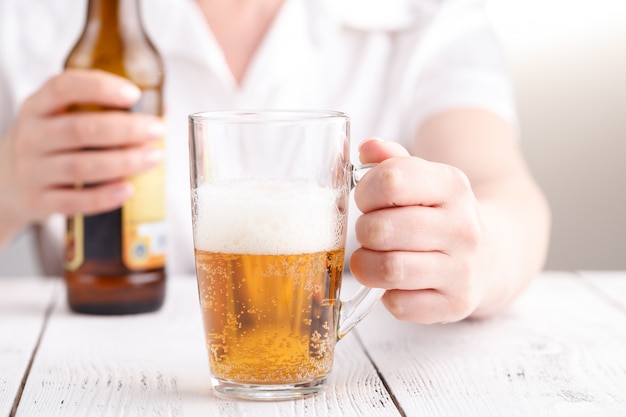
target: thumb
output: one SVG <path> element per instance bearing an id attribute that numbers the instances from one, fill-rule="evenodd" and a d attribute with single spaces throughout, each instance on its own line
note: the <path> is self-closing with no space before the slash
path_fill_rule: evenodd
<path id="1" fill-rule="evenodd" d="M 410 156 L 409 152 L 401 145 L 395 142 L 385 141 L 378 138 L 370 138 L 363 141 L 358 147 L 360 162 L 364 164 L 381 162 L 392 157 L 401 157 Z"/>

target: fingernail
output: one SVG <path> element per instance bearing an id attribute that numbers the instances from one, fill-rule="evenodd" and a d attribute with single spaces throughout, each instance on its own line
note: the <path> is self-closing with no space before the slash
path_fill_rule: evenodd
<path id="1" fill-rule="evenodd" d="M 372 137 L 364 140 L 359 144 L 358 148 L 359 152 L 364 145 L 364 144 L 371 141 L 375 141 L 381 143 L 385 142 L 384 141 L 383 139 L 376 137 Z"/>
<path id="2" fill-rule="evenodd" d="M 149 124 L 147 128 L 147 132 L 149 136 L 150 139 L 162 139 L 165 135 L 165 123 L 161 121 L 160 121 Z"/>
<path id="3" fill-rule="evenodd" d="M 159 163 L 163 160 L 164 154 L 163 150 L 159 148 L 151 148 L 147 150 L 146 150 L 143 155 L 144 161 L 147 165 L 153 165 Z"/>
<path id="4" fill-rule="evenodd" d="M 120 201 L 124 201 L 126 200 L 134 194 L 134 189 L 131 183 L 123 182 L 116 186 L 113 191 L 114 197 Z"/>
<path id="5" fill-rule="evenodd" d="M 138 100 L 140 98 L 141 94 L 141 90 L 137 87 L 131 84 L 125 84 L 120 88 L 119 92 L 120 96 L 126 100 L 132 101 L 134 102 Z"/>

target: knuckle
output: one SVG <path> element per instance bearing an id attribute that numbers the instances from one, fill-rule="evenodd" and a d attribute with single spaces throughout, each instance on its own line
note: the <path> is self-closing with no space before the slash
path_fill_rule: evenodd
<path id="1" fill-rule="evenodd" d="M 469 221 L 461 222 L 456 228 L 455 235 L 459 242 L 463 242 L 466 247 L 472 252 L 476 250 L 480 246 L 482 239 L 482 230 L 478 222 L 471 219 L 467 220 Z"/>
<path id="2" fill-rule="evenodd" d="M 360 233 L 357 234 L 357 238 L 362 245 L 374 249 L 386 249 L 393 232 L 393 227 L 389 219 L 377 213 L 373 213 L 371 214 L 361 216 L 359 220 L 359 227 Z"/>
<path id="3" fill-rule="evenodd" d="M 95 121 L 87 114 L 75 114 L 76 117 L 71 118 L 69 124 L 69 133 L 71 138 L 75 143 L 77 147 L 84 147 L 89 143 L 89 139 L 97 132 L 97 127 Z"/>
<path id="4" fill-rule="evenodd" d="M 29 140 L 29 136 L 22 135 L 20 131 L 13 142 L 13 157 L 15 161 L 19 161 L 22 155 L 27 155 L 33 153 L 33 147 L 32 145 L 33 141 Z M 21 164 L 16 164 L 17 167 Z"/>
<path id="5" fill-rule="evenodd" d="M 71 193 L 69 196 L 65 196 L 59 199 L 57 205 L 56 211 L 57 211 L 65 215 L 72 215 L 77 214 L 83 212 L 81 204 L 79 202 L 78 198 L 72 198 Z"/>
<path id="6" fill-rule="evenodd" d="M 18 158 L 15 163 L 14 168 L 17 181 L 23 184 L 28 183 L 33 171 L 28 164 L 21 163 Z"/>
<path id="7" fill-rule="evenodd" d="M 81 157 L 75 157 L 71 158 L 68 158 L 67 167 L 67 171 L 69 176 L 74 180 L 78 182 L 86 179 L 91 171 L 93 164 L 85 158 Z"/>
<path id="8" fill-rule="evenodd" d="M 88 215 L 95 214 L 99 212 L 103 212 L 106 207 L 106 200 L 101 195 L 99 187 L 94 187 L 92 188 L 83 189 L 68 194 L 59 200 L 59 206 L 58 210 L 62 213 L 66 215 L 84 214 Z"/>
<path id="9" fill-rule="evenodd" d="M 418 303 L 415 302 L 414 296 L 416 295 L 414 291 L 394 290 L 387 290 L 383 297 L 383 302 L 386 308 L 397 320 L 407 322 L 417 322 L 423 324 L 431 324 L 437 322 L 437 314 L 432 309 L 426 308 Z"/>
<path id="10" fill-rule="evenodd" d="M 123 115 L 124 119 L 120 121 L 119 125 L 122 130 L 123 136 L 129 138 L 130 140 L 139 138 L 143 137 L 145 129 L 144 126 L 145 124 L 142 117 L 136 114 L 127 114 Z"/>
<path id="11" fill-rule="evenodd" d="M 448 176 L 454 179 L 460 183 L 463 183 L 464 179 L 467 178 L 463 171 L 459 168 L 453 165 L 447 164 L 443 164 L 442 162 L 441 166 L 443 166 L 446 171 Z"/>
<path id="12" fill-rule="evenodd" d="M 463 319 L 467 317 L 471 314 L 474 309 L 474 301 L 470 294 L 466 292 L 460 292 L 450 299 L 450 303 L 449 314 L 450 319 L 447 321 L 458 321 Z"/>
<path id="13" fill-rule="evenodd" d="M 137 149 L 132 149 L 124 152 L 120 158 L 116 158 L 120 163 L 120 169 L 125 171 L 122 172 L 123 176 L 133 174 L 140 170 L 143 165 L 143 161 L 142 154 L 141 150 Z"/>
<path id="14" fill-rule="evenodd" d="M 404 269 L 402 260 L 400 255 L 396 253 L 392 252 L 387 252 L 382 255 L 379 264 L 379 269 L 378 273 L 380 278 L 388 282 L 398 282 L 403 281 L 404 277 Z"/>
<path id="15" fill-rule="evenodd" d="M 459 276 L 459 280 L 457 280 L 454 290 L 443 295 L 445 297 L 447 304 L 447 321 L 452 322 L 464 319 L 470 315 L 475 309 L 478 303 L 475 288 L 470 277 Z"/>
<path id="16" fill-rule="evenodd" d="M 455 191 L 457 195 L 472 195 L 472 188 L 471 183 L 469 179 L 465 173 L 460 169 L 454 166 L 450 165 L 444 165 L 447 172 L 448 177 L 452 179 L 452 183 Z"/>
<path id="17" fill-rule="evenodd" d="M 28 190 L 23 193 L 23 199 L 25 206 L 31 209 L 35 212 L 41 210 L 42 205 L 40 204 L 41 200 L 41 193 L 34 190 Z"/>
<path id="18" fill-rule="evenodd" d="M 456 272 L 457 276 L 461 279 L 462 282 L 471 283 L 471 278 L 473 274 L 474 268 L 474 263 L 471 257 L 467 257 L 460 257 L 460 259 L 457 259 Z"/>
<path id="19" fill-rule="evenodd" d="M 19 161 L 21 157 L 32 154 L 36 151 L 36 145 L 40 143 L 40 141 L 36 139 L 35 126 L 36 124 L 34 120 L 30 122 L 19 116 L 16 123 L 9 134 L 12 139 L 12 151 L 14 160 Z"/>
<path id="20" fill-rule="evenodd" d="M 30 95 L 24 100 L 21 108 L 23 112 L 29 112 L 34 107 L 37 100 L 38 99 L 35 93 L 34 93 Z"/>
<path id="21" fill-rule="evenodd" d="M 387 200 L 387 205 L 392 206 L 396 205 L 395 203 L 394 196 L 399 192 L 404 189 L 404 176 L 403 172 L 399 169 L 394 167 L 389 167 L 389 168 L 382 170 L 380 174 L 380 187 L 379 189 L 383 191 L 384 195 L 383 197 Z"/>
<path id="22" fill-rule="evenodd" d="M 69 86 L 67 73 L 61 73 L 50 78 L 46 84 L 46 88 L 48 88 L 51 95 L 60 97 L 64 97 L 68 92 Z"/>
<path id="23" fill-rule="evenodd" d="M 404 310 L 394 308 L 393 305 L 392 306 L 388 308 L 390 312 L 394 317 L 396 320 L 401 321 L 408 322 L 415 321 L 413 317 L 408 315 Z M 428 321 L 420 320 L 420 323 L 425 324 L 430 324 Z"/>
<path id="24" fill-rule="evenodd" d="M 390 312 L 397 320 L 405 322 L 414 322 L 427 325 L 434 324 L 440 321 L 438 317 L 435 313 L 423 310 L 416 307 L 415 309 L 410 309 L 398 302 L 393 302 L 386 306 Z"/>
<path id="25" fill-rule="evenodd" d="M 107 80 L 100 72 L 94 72 L 89 84 L 90 88 L 90 93 L 97 97 L 106 96 L 109 91 L 108 87 Z"/>
<path id="26" fill-rule="evenodd" d="M 33 152 L 31 142 L 24 136 L 20 136 L 18 132 L 13 138 L 6 140 L 7 149 L 11 162 L 9 166 L 11 167 L 18 180 L 20 180 L 28 177 L 32 172 L 29 162 L 30 158 L 29 157 Z"/>
<path id="27" fill-rule="evenodd" d="M 89 196 L 86 203 L 88 209 L 90 213 L 96 213 L 103 212 L 110 208 L 110 204 L 109 200 L 105 197 L 103 192 L 98 191 L 94 190 Z"/>
<path id="28" fill-rule="evenodd" d="M 412 321 L 413 317 L 409 315 L 401 299 L 402 292 L 394 290 L 388 290 L 383 297 L 383 301 L 386 308 L 397 320 L 402 321 Z"/>
<path id="29" fill-rule="evenodd" d="M 467 238 L 474 247 L 478 246 L 482 238 L 482 229 L 478 221 L 477 220 L 473 221 L 467 222 L 466 235 Z"/>

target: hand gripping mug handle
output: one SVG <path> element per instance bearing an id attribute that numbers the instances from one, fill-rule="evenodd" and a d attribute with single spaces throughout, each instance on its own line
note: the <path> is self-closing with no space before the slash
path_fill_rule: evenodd
<path id="1" fill-rule="evenodd" d="M 346 301 L 340 301 L 339 326 L 337 338 L 341 339 L 361 321 L 372 309 L 385 293 L 385 289 L 361 286 L 354 296 L 350 299 Z M 358 166 L 351 166 L 350 181 L 350 188 L 353 189 L 363 177 L 375 164 L 366 164 Z"/>

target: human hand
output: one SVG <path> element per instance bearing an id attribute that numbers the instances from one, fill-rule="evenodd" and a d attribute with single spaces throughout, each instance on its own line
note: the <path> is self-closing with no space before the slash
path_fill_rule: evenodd
<path id="1" fill-rule="evenodd" d="M 100 213 L 117 208 L 133 193 L 132 186 L 123 179 L 158 165 L 163 157 L 162 151 L 155 146 L 154 140 L 162 138 L 164 133 L 163 123 L 158 117 L 124 111 L 140 98 L 140 90 L 126 79 L 101 71 L 69 70 L 49 80 L 24 102 L 14 123 L 0 144 L 0 217 L 16 231 L 55 213 L 67 215 Z M 97 104 L 113 110 L 100 112 L 66 112 L 73 104 Z M 76 184 L 95 184 L 89 187 L 77 189 Z"/>
<path id="2" fill-rule="evenodd" d="M 487 284 L 479 279 L 478 269 L 482 240 L 482 233 L 477 201 L 466 176 L 456 168 L 410 156 L 407 150 L 396 143 L 377 140 L 366 140 L 359 148 L 361 163 L 379 163 L 362 178 L 355 190 L 356 203 L 363 213 L 356 223 L 356 236 L 362 247 L 354 252 L 350 261 L 351 272 L 365 286 L 388 289 L 383 298 L 384 305 L 397 319 L 422 323 L 451 322 L 461 320 L 472 313 L 484 295 Z"/>

